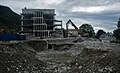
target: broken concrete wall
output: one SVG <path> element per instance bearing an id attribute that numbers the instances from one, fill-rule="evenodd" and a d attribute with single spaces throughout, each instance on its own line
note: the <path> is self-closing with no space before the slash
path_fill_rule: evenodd
<path id="1" fill-rule="evenodd" d="M 40 41 L 30 41 L 25 43 L 27 44 L 31 47 L 36 51 L 39 52 L 47 49 L 48 43 L 47 42 L 43 40 L 38 40 Z"/>
<path id="2" fill-rule="evenodd" d="M 52 44 L 53 49 L 56 50 L 69 50 L 73 44 L 62 44 L 58 43 L 60 44 Z"/>

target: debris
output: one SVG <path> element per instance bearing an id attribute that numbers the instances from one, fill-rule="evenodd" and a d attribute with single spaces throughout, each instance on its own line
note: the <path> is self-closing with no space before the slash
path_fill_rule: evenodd
<path id="1" fill-rule="evenodd" d="M 51 49 L 46 49 L 38 51 L 36 50 L 41 49 L 42 46 L 38 44 L 41 42 L 39 41 L 38 43 L 38 41 L 34 43 L 29 43 L 29 41 L 25 42 L 9 43 L 5 44 L 1 43 L 0 46 L 0 73 L 4 73 L 2 72 L 9 73 L 7 72 L 12 73 L 120 73 L 120 69 L 119 71 L 120 65 L 120 51 L 119 49 L 120 45 L 112 44 L 103 42 L 95 41 L 97 40 L 93 40 L 89 39 L 91 40 L 85 40 L 81 42 L 74 42 L 72 41 L 66 44 L 61 41 L 59 41 L 55 40 L 55 43 L 53 43 L 53 40 L 52 42 L 53 44 L 57 43 L 56 44 L 60 46 L 62 48 L 58 48 L 56 47 L 57 50 Z M 35 49 L 36 47 L 38 48 L 36 49 Z M 67 42 L 66 39 L 65 41 Z M 37 47 L 39 46 L 41 47 Z M 42 45 L 42 42 L 41 43 Z M 63 45 L 60 45 L 61 44 Z"/>

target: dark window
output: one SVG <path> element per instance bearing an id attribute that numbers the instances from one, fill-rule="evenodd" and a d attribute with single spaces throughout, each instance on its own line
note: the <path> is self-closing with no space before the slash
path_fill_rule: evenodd
<path id="1" fill-rule="evenodd" d="M 52 49 L 52 44 L 48 44 L 48 49 Z"/>

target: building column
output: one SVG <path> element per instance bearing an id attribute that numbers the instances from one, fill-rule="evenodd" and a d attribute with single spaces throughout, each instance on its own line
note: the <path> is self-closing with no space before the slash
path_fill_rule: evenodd
<path id="1" fill-rule="evenodd" d="M 21 25 L 25 25 L 23 23 L 23 17 L 25 16 L 21 15 L 21 21 L 22 19 L 21 24 Z M 21 31 L 23 31 L 23 26 L 21 26 Z"/>
<path id="2" fill-rule="evenodd" d="M 63 39 L 63 31 L 62 24 L 62 20 L 61 23 L 61 27 L 62 37 Z"/>

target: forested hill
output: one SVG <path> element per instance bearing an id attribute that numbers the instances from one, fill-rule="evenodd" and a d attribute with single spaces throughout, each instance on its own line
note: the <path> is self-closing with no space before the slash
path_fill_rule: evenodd
<path id="1" fill-rule="evenodd" d="M 12 11 L 9 7 L 0 5 L 0 29 L 5 29 L 6 32 L 19 31 L 20 27 L 19 28 L 20 24 L 20 15 Z"/>

